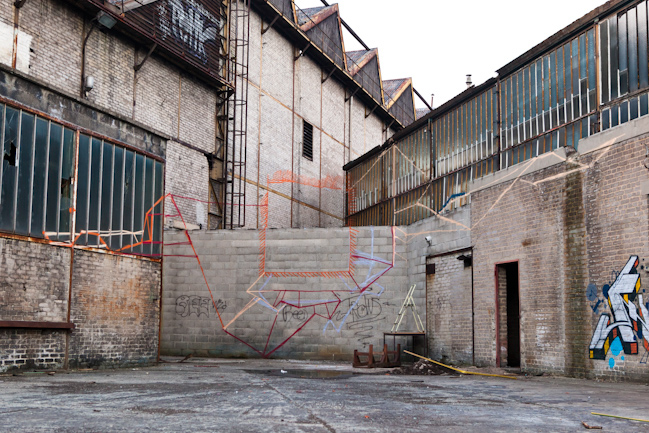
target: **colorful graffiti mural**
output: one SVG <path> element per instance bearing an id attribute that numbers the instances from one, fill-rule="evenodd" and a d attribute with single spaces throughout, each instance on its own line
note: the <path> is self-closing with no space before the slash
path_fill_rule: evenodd
<path id="1" fill-rule="evenodd" d="M 631 256 L 612 284 L 603 286 L 602 294 L 607 299 L 610 313 L 606 312 L 601 314 L 589 347 L 590 359 L 605 360 L 610 350 L 614 357 L 619 356 L 622 352 L 626 355 L 639 355 L 639 345 L 643 345 L 645 350 L 649 353 L 649 318 L 648 305 L 644 303 L 643 295 L 640 290 L 641 286 L 641 279 L 637 269 L 639 265 L 639 256 Z M 593 294 L 593 286 L 588 286 L 588 298 L 593 302 L 596 298 Z M 615 358 L 611 358 L 608 363 L 611 368 L 615 366 Z M 597 312 L 598 302 L 593 310 Z M 623 355 L 620 360 L 625 360 Z"/>

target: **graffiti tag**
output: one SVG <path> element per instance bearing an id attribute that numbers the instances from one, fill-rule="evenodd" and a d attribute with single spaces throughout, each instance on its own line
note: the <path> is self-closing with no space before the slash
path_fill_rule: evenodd
<path id="1" fill-rule="evenodd" d="M 160 26 L 163 38 L 172 38 L 187 47 L 188 51 L 200 59 L 203 63 L 207 63 L 208 57 L 205 47 L 205 43 L 216 43 L 217 41 L 220 29 L 220 22 L 203 6 L 195 0 L 169 0 L 166 2 L 162 2 L 158 7 L 160 18 Z"/>
<path id="2" fill-rule="evenodd" d="M 198 296 L 188 296 L 184 295 L 176 298 L 176 309 L 175 307 L 176 314 L 182 317 L 188 317 L 194 314 L 199 318 L 205 315 L 205 318 L 209 318 L 216 310 L 223 312 L 227 307 L 226 301 L 219 299 L 213 303 L 211 298 Z"/>
<path id="3" fill-rule="evenodd" d="M 603 295 L 608 298 L 608 304 L 611 314 L 602 313 L 589 346 L 591 359 L 605 359 L 610 349 L 618 353 L 622 351 L 628 355 L 638 355 L 640 341 L 649 352 L 649 314 L 647 306 L 644 304 L 643 295 L 639 293 L 641 282 L 637 269 L 639 263 L 638 256 L 631 256 L 627 263 L 619 274 L 615 274 L 615 281 Z M 616 349 L 621 344 L 620 350 Z"/>

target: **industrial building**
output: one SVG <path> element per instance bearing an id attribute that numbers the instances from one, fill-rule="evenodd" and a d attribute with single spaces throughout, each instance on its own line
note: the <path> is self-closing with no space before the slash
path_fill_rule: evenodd
<path id="1" fill-rule="evenodd" d="M 0 19 L 0 84 L 2 161 L 0 183 L 0 369 L 131 366 L 153 364 L 160 354 L 350 360 L 353 350 L 392 341 L 450 363 L 519 368 L 530 373 L 548 372 L 581 377 L 640 379 L 649 378 L 649 305 L 642 279 L 648 269 L 649 121 L 649 48 L 647 1 L 610 0 L 498 70 L 498 75 L 417 118 L 413 80 L 382 78 L 378 50 L 367 46 L 344 21 L 336 4 L 302 10 L 291 0 L 222 1 L 218 0 L 1 0 Z M 344 36 L 351 34 L 364 49 L 347 52 Z"/>
<path id="2" fill-rule="evenodd" d="M 376 49 L 345 53 L 338 5 L 302 10 L 291 1 L 159 0 L 1 0 L 0 5 L 0 229 L 0 370 L 19 368 L 45 368 L 140 365 L 156 362 L 159 352 L 164 232 L 176 227 L 198 230 L 259 226 L 259 196 L 270 192 L 271 227 L 308 227 L 343 226 L 344 216 L 344 165 L 415 119 L 412 81 L 385 95 Z"/>
<path id="3" fill-rule="evenodd" d="M 646 1 L 612 1 L 594 10 L 498 70 L 498 77 L 472 87 L 395 135 L 385 143 L 345 166 L 348 187 L 347 220 L 350 225 L 408 225 L 431 237 L 416 259 L 423 269 L 417 279 L 426 291 L 428 347 L 435 358 L 481 365 L 511 366 L 534 372 L 549 371 L 567 375 L 648 378 L 649 304 L 642 279 L 646 273 L 649 178 L 649 116 L 649 76 Z"/>
<path id="4" fill-rule="evenodd" d="M 399 338 L 402 343 L 448 363 L 519 368 L 526 372 L 641 380 L 647 379 L 649 306 L 642 279 L 646 272 L 649 180 L 649 97 L 647 2 L 610 0 L 498 70 L 498 76 L 459 95 L 398 132 L 362 156 L 346 164 L 346 222 L 350 229 L 268 230 L 273 209 L 261 200 L 262 228 L 251 232 L 208 232 L 195 235 L 189 247 L 182 232 L 170 234 L 175 246 L 167 251 L 179 258 L 165 259 L 163 346 L 165 353 L 222 356 L 271 356 L 314 359 L 350 359 L 354 350 Z M 426 328 L 419 328 L 416 314 L 405 317 L 400 330 L 394 323 L 412 285 L 412 299 Z M 209 247 L 216 243 L 224 247 L 217 251 Z"/>

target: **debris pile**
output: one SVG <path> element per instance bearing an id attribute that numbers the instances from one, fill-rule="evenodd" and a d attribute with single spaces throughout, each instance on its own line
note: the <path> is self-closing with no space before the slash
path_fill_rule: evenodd
<path id="1" fill-rule="evenodd" d="M 416 362 L 410 366 L 404 366 L 398 369 L 396 369 L 392 372 L 393 374 L 414 375 L 459 375 L 458 373 L 452 370 L 433 363 L 422 359 Z"/>

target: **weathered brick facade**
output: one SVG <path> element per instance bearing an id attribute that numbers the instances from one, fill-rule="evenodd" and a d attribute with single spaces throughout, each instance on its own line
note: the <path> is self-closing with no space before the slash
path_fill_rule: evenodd
<path id="1" fill-rule="evenodd" d="M 70 347 L 69 364 L 71 368 L 105 366 L 148 365 L 157 361 L 161 273 L 160 264 L 153 261 L 80 251 L 75 251 L 72 278 L 72 297 L 70 320 L 77 326 L 70 334 Z"/>
<path id="2" fill-rule="evenodd" d="M 323 81 L 329 73 L 307 56 L 296 57 L 302 47 L 295 47 L 274 28 L 262 33 L 262 25 L 268 24 L 254 11 L 251 15 L 248 114 L 248 131 L 246 193 L 249 205 L 257 205 L 266 192 L 270 191 L 269 226 L 278 228 L 339 227 L 343 225 L 344 198 L 342 166 L 389 138 L 392 132 L 376 114 L 367 115 L 370 110 L 356 97 L 351 97 L 342 84 L 334 78 Z M 335 190 L 319 188 L 303 184 L 268 184 L 268 180 L 281 170 L 318 181 L 329 177 L 340 178 L 340 188 Z M 313 125 L 313 159 L 303 157 L 303 122 Z M 258 210 L 253 207 L 246 210 L 246 228 L 261 228 Z"/>
<path id="3" fill-rule="evenodd" d="M 647 193 L 642 189 L 648 178 L 644 164 L 649 137 L 645 133 L 648 122 L 643 119 L 581 142 L 579 152 L 565 162 L 551 154 L 544 158 L 556 158 L 557 164 L 474 193 L 472 197 L 472 242 L 474 246 L 475 286 L 476 318 L 476 362 L 493 366 L 496 358 L 496 316 L 498 312 L 495 305 L 494 270 L 497 263 L 515 261 L 519 263 L 521 367 L 529 371 L 549 371 L 580 377 L 646 378 L 648 374 L 642 329 L 642 312 L 636 313 L 639 317 L 635 354 L 610 348 L 602 359 L 591 358 L 589 348 L 601 316 L 609 314 L 611 323 L 618 323 L 618 330 L 626 326 L 613 317 L 609 302 L 615 302 L 615 296 L 608 293 L 631 256 L 639 256 L 639 264 L 630 274 L 638 273 L 640 288 L 628 300 L 631 313 L 640 306 L 640 296 L 646 304 L 645 283 L 647 244 Z M 615 333 L 607 344 L 614 344 Z M 501 330 L 500 341 L 505 338 Z"/>

